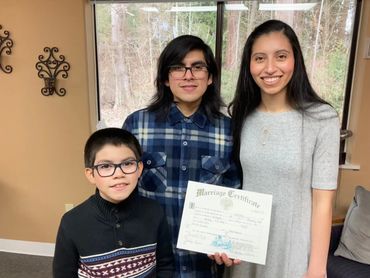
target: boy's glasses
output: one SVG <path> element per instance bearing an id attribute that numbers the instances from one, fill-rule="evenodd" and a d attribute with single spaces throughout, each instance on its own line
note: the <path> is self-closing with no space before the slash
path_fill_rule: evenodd
<path id="1" fill-rule="evenodd" d="M 185 76 L 187 71 L 189 70 L 194 78 L 199 79 L 203 79 L 207 77 L 208 73 L 208 68 L 206 65 L 202 64 L 197 64 L 199 65 L 194 65 L 190 67 L 188 67 L 180 65 L 174 65 L 169 67 L 169 72 L 172 78 L 177 79 L 183 79 Z"/>
<path id="2" fill-rule="evenodd" d="M 117 168 L 121 168 L 119 169 L 125 174 L 131 174 L 137 171 L 138 167 L 139 160 L 127 160 L 117 164 L 111 163 L 105 163 L 99 164 L 92 166 L 92 169 L 96 169 L 97 173 L 102 177 L 109 177 L 114 175 Z"/>

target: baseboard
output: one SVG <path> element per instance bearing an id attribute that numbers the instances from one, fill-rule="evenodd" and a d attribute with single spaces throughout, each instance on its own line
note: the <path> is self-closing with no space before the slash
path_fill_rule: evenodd
<path id="1" fill-rule="evenodd" d="M 36 242 L 26 241 L 14 240 L 4 239 L 0 239 L 0 251 L 13 253 L 33 255 L 42 256 L 47 256 L 52 257 L 54 254 L 55 244 L 51 243 Z"/>

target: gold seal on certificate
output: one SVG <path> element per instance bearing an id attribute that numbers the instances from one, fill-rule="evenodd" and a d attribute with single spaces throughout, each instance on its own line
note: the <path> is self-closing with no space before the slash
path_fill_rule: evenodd
<path id="1" fill-rule="evenodd" d="M 208 254 L 221 253 L 225 253 L 231 258 L 261 264 L 265 264 L 269 233 L 272 203 L 272 195 L 241 190 L 197 182 L 189 181 L 187 189 L 178 240 L 177 244 L 177 248 Z"/>

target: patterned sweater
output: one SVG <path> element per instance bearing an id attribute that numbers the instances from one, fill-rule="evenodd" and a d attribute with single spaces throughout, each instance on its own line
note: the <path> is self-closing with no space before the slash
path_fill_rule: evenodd
<path id="1" fill-rule="evenodd" d="M 167 222 L 162 209 L 157 203 L 149 199 L 137 196 L 136 191 L 127 199 L 117 205 L 111 203 L 101 198 L 98 192 L 78 206 L 65 214 L 62 218 L 57 237 L 53 265 L 53 274 L 54 278 L 92 277 L 173 277 L 173 257 Z"/>

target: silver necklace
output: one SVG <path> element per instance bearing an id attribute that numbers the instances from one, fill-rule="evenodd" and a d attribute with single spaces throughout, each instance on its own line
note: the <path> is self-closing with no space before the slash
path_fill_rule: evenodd
<path id="1" fill-rule="evenodd" d="M 263 146 L 265 146 L 268 140 L 270 133 L 270 131 L 268 127 L 263 127 L 262 129 L 261 138 L 261 142 Z"/>

